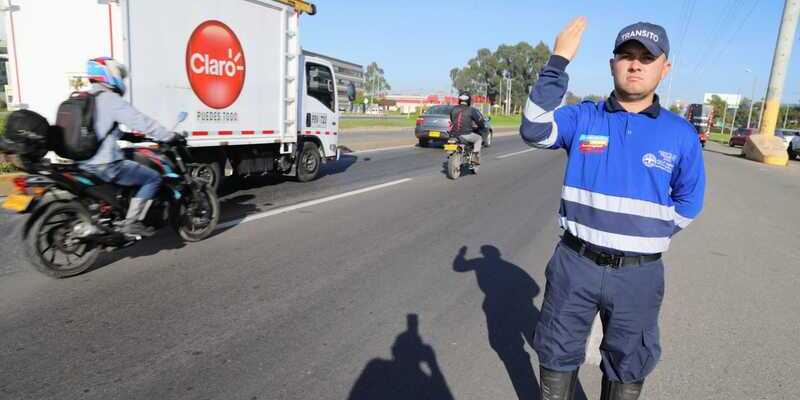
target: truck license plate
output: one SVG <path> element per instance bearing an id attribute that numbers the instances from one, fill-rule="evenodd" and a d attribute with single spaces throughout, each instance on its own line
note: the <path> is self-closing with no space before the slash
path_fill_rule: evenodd
<path id="1" fill-rule="evenodd" d="M 435 138 L 439 138 L 441 135 L 442 134 L 438 131 L 430 131 L 429 133 L 429 137 Z"/>

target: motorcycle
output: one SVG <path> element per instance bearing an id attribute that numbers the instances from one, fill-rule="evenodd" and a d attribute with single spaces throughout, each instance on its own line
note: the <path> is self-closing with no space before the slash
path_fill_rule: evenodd
<path id="1" fill-rule="evenodd" d="M 446 168 L 446 173 L 447 177 L 454 180 L 459 178 L 465 171 L 477 174 L 480 166 L 476 164 L 473 155 L 473 147 L 471 143 L 464 142 L 455 138 L 450 138 L 444 145 L 444 150 L 447 155 Z"/>
<path id="2" fill-rule="evenodd" d="M 123 233 L 121 229 L 124 223 L 129 202 L 136 188 L 118 186 L 105 182 L 72 164 L 54 164 L 45 159 L 33 160 L 28 159 L 18 164 L 28 175 L 15 178 L 16 193 L 9 195 L 3 205 L 6 209 L 30 215 L 24 225 L 23 234 L 24 250 L 28 260 L 40 273 L 57 278 L 69 277 L 82 273 L 91 267 L 102 250 L 112 251 L 130 246 L 142 240 L 142 236 Z M 128 157 L 159 172 L 163 176 L 162 184 L 143 224 L 159 229 L 169 224 L 185 242 L 192 242 L 203 240 L 213 233 L 219 220 L 220 206 L 214 190 L 203 180 L 194 177 L 191 171 L 200 165 L 192 162 L 184 133 L 173 142 L 127 149 Z"/>

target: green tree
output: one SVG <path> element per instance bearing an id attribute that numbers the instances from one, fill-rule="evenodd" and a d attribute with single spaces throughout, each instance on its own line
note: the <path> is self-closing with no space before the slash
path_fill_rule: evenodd
<path id="1" fill-rule="evenodd" d="M 672 104 L 669 108 L 670 111 L 676 114 L 681 114 L 681 109 L 676 104 Z"/>
<path id="2" fill-rule="evenodd" d="M 366 96 L 370 99 L 370 103 L 375 103 L 377 97 L 382 97 L 387 91 L 391 90 L 391 87 L 384 76 L 384 71 L 376 62 L 372 62 L 367 67 L 365 75 L 365 86 Z"/>
<path id="3" fill-rule="evenodd" d="M 725 109 L 727 106 L 727 102 L 725 101 L 717 95 L 712 95 L 711 99 L 706 103 L 712 106 L 713 111 L 715 118 L 722 118 L 724 114 Z M 719 125 L 715 123 L 715 127 Z"/>
<path id="4" fill-rule="evenodd" d="M 501 45 L 493 52 L 488 49 L 479 49 L 475 57 L 469 60 L 464 67 L 451 69 L 450 74 L 452 85 L 458 91 L 469 91 L 475 94 L 482 95 L 486 94 L 492 102 L 498 102 L 501 98 L 505 99 L 509 77 L 511 84 L 511 97 L 512 109 L 521 109 L 528 96 L 528 91 L 538 77 L 538 73 L 551 55 L 550 50 L 542 41 L 535 47 L 526 42 L 521 42 L 515 45 Z"/>
<path id="5" fill-rule="evenodd" d="M 596 103 L 599 102 L 605 101 L 605 98 L 606 97 L 597 95 L 591 94 L 588 95 L 583 97 L 582 101 L 591 101 Z"/>
<path id="6" fill-rule="evenodd" d="M 567 91 L 566 93 L 565 100 L 566 104 L 571 105 L 579 103 L 581 100 L 581 98 L 577 96 L 573 93 L 571 91 Z"/>
<path id="7" fill-rule="evenodd" d="M 360 89 L 356 91 L 356 96 L 352 103 L 355 107 L 360 107 L 364 105 L 365 94 L 364 91 Z M 361 108 L 357 108 L 355 109 L 359 109 Z"/>

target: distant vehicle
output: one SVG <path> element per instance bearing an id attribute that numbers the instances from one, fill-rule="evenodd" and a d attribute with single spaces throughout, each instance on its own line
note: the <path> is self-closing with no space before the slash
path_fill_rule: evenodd
<path id="1" fill-rule="evenodd" d="M 454 106 L 452 105 L 437 105 L 429 108 L 416 120 L 415 135 L 418 139 L 419 147 L 427 147 L 430 141 L 445 141 L 450 138 L 450 113 Z M 492 145 L 493 137 L 493 129 L 491 125 L 491 118 L 481 114 L 484 121 L 485 128 L 481 135 L 483 138 L 483 147 L 489 147 Z"/>
<path id="2" fill-rule="evenodd" d="M 744 146 L 748 136 L 756 133 L 756 128 L 737 128 L 729 140 L 729 146 L 731 147 L 740 146 Z"/>
<path id="3" fill-rule="evenodd" d="M 800 155 L 800 130 L 796 129 L 776 129 L 776 135 L 781 135 L 787 143 L 787 152 L 790 160 L 797 158 L 798 155 Z"/>
<path id="4" fill-rule="evenodd" d="M 775 129 L 774 135 L 779 138 L 783 139 L 788 149 L 793 138 L 795 136 L 798 134 L 796 130 L 784 129 L 778 128 L 780 129 Z"/>
<path id="5" fill-rule="evenodd" d="M 365 114 L 370 115 L 380 115 L 384 114 L 383 110 L 381 110 L 381 108 L 377 106 L 373 106 L 366 109 Z"/>
<path id="6" fill-rule="evenodd" d="M 695 128 L 702 146 L 704 147 L 713 126 L 713 106 L 702 104 L 691 104 L 687 107 L 686 118 Z"/>

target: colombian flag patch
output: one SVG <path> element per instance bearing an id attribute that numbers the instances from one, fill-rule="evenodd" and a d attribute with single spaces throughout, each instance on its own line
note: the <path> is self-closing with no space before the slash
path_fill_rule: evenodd
<path id="1" fill-rule="evenodd" d="M 579 138 L 579 150 L 583 153 L 599 153 L 604 152 L 608 145 L 608 136 L 593 135 L 587 134 L 582 134 Z"/>

